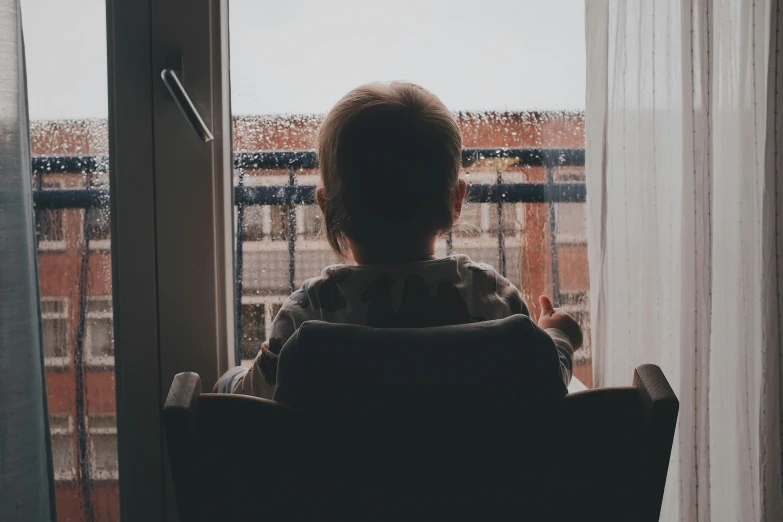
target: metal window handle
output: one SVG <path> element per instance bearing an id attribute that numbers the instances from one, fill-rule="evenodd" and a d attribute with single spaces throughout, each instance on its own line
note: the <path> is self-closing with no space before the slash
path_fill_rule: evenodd
<path id="1" fill-rule="evenodd" d="M 215 139 L 190 99 L 178 77 L 173 69 L 163 69 L 161 73 L 161 77 L 165 85 L 172 97 L 191 127 L 201 140 L 205 143 L 211 142 Z"/>

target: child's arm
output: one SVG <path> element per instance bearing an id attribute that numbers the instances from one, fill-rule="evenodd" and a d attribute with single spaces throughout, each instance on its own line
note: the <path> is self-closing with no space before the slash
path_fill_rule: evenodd
<path id="1" fill-rule="evenodd" d="M 230 393 L 248 395 L 264 398 L 271 399 L 275 389 L 277 360 L 283 344 L 282 340 L 278 338 L 272 338 L 262 344 L 260 352 L 249 369 L 241 366 L 231 369 L 222 376 L 215 386 L 214 391 L 218 393 Z"/>
<path id="2" fill-rule="evenodd" d="M 311 318 L 307 312 L 312 311 L 306 291 L 303 289 L 296 292 L 284 302 L 279 312 L 273 321 L 268 340 L 262 344 L 261 349 L 250 368 L 236 367 L 226 372 L 217 382 L 213 391 L 217 393 L 229 393 L 250 395 L 271 400 L 273 395 L 276 383 L 277 365 L 279 355 L 285 343 L 293 334 L 298 326 Z"/>
<path id="3" fill-rule="evenodd" d="M 560 361 L 561 372 L 566 387 L 570 384 L 573 372 L 573 353 L 582 346 L 583 336 L 579 324 L 567 313 L 555 309 L 548 297 L 542 295 L 539 300 L 541 307 L 541 312 L 538 323 L 539 327 L 545 330 L 553 340 L 557 348 Z"/>

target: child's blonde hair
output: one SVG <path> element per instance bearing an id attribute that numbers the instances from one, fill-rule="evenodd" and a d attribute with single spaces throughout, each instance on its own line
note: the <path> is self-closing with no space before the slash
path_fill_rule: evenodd
<path id="1" fill-rule="evenodd" d="M 346 238 L 365 244 L 404 245 L 448 230 L 455 221 L 453 202 L 461 161 L 461 135 L 455 118 L 435 95 L 415 84 L 394 82 L 389 84 L 375 83 L 362 86 L 348 92 L 328 113 L 318 133 L 317 151 L 323 188 L 323 206 L 326 237 L 337 254 L 344 255 Z"/>

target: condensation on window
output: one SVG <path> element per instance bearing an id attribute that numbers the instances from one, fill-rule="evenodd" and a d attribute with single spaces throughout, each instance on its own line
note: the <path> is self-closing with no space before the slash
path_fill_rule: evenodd
<path id="1" fill-rule="evenodd" d="M 311 194 L 320 181 L 314 150 L 319 125 L 330 106 L 350 89 L 369 82 L 406 79 L 432 90 L 455 113 L 463 139 L 463 168 L 459 175 L 470 187 L 459 221 L 436 240 L 436 255 L 467 254 L 475 261 L 488 263 L 520 289 L 534 317 L 538 312 L 538 297 L 544 293 L 579 320 L 589 337 L 588 279 L 584 203 L 584 5 L 564 0 L 512 3 L 489 0 L 480 6 L 461 2 L 432 2 L 416 6 L 417 17 L 406 16 L 406 9 L 386 9 L 371 3 L 303 1 L 292 7 L 276 6 L 270 19 L 268 8 L 250 0 L 232 0 L 230 17 L 233 135 L 235 159 L 234 184 L 241 190 L 237 210 L 237 267 L 242 314 L 238 352 L 245 361 L 255 353 L 274 320 L 268 303 L 281 302 L 306 279 L 317 275 L 329 264 L 351 261 L 337 258 L 325 239 L 323 217 Z M 536 23 L 519 32 L 497 31 L 497 13 L 510 18 L 535 16 Z M 592 384 L 590 346 L 578 352 L 576 373 L 588 386 Z M 341 12 L 370 17 L 382 10 L 384 23 L 360 28 Z M 294 26 L 298 36 L 283 48 L 267 44 Z M 280 83 L 258 78 L 269 70 L 282 72 Z M 389 32 L 408 34 L 406 39 L 383 37 Z M 449 24 L 438 23 L 447 15 Z M 268 65 L 258 69 L 258 60 Z"/>
<path id="2" fill-rule="evenodd" d="M 98 0 L 76 0 L 64 3 L 51 0 L 22 0 L 33 172 L 32 183 L 35 208 L 43 354 L 45 365 L 58 521 L 119 522 L 119 484 L 118 479 L 112 306 L 108 158 L 105 14 L 105 2 Z"/>

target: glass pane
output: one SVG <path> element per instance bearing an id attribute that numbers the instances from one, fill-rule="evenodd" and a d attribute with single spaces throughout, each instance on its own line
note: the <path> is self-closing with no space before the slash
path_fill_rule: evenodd
<path id="1" fill-rule="evenodd" d="M 261 344 L 266 340 L 265 327 L 266 323 L 265 316 L 265 304 L 243 304 L 241 308 L 243 326 L 242 347 L 242 360 L 250 360 L 254 359 L 260 349 Z"/>
<path id="2" fill-rule="evenodd" d="M 75 460 L 74 456 L 75 452 L 74 441 L 72 435 L 68 433 L 52 433 L 52 447 L 55 481 L 63 481 L 72 480 L 75 476 Z"/>
<path id="3" fill-rule="evenodd" d="M 480 262 L 491 264 L 521 290 L 533 316 L 538 317 L 538 296 L 545 293 L 579 320 L 589 339 L 588 279 L 584 205 L 584 97 L 585 93 L 584 2 L 580 0 L 536 0 L 468 2 L 439 0 L 397 4 L 336 0 L 332 2 L 261 3 L 250 0 L 230 0 L 231 88 L 234 121 L 235 183 L 264 196 L 259 203 L 243 204 L 236 212 L 243 217 L 237 259 L 240 264 L 242 299 L 282 300 L 303 282 L 337 260 L 322 234 L 323 219 L 317 205 L 288 206 L 286 192 L 320 183 L 312 151 L 319 123 L 332 105 L 349 90 L 367 82 L 406 79 L 433 91 L 455 113 L 463 138 L 463 179 L 470 184 L 468 201 L 455 228 L 436 242 L 436 255 L 463 253 Z M 248 357 L 247 344 L 268 331 L 275 308 L 262 317 L 243 308 L 241 353 Z M 589 386 L 593 380 L 589 345 L 578 353 L 576 375 Z M 269 81 L 269 71 L 285 81 Z M 514 20 L 512 30 L 503 21 Z"/>
<path id="4" fill-rule="evenodd" d="M 89 355 L 92 357 L 109 357 L 113 356 L 113 349 L 112 320 L 108 318 L 99 319 L 91 318 L 87 320 L 87 335 L 89 339 Z"/>
<path id="5" fill-rule="evenodd" d="M 109 215 L 108 204 L 83 206 L 88 190 L 108 193 L 107 75 L 105 1 L 101 0 L 21 0 L 25 42 L 34 177 L 31 181 L 34 190 L 44 353 L 56 481 L 57 519 L 63 521 L 119 522 L 116 428 L 94 433 L 96 419 L 105 414 L 115 415 Z M 83 192 L 79 198 L 64 199 L 61 195 L 46 200 L 56 204 L 48 208 L 35 196 L 40 191 L 54 192 L 64 190 Z"/>

